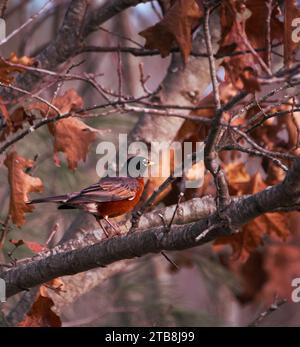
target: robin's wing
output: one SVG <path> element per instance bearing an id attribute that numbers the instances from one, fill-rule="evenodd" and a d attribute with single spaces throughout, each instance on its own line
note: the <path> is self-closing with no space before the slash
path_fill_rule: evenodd
<path id="1" fill-rule="evenodd" d="M 87 203 L 94 202 L 104 202 L 126 200 L 133 200 L 136 194 L 139 189 L 139 183 L 135 178 L 115 177 L 111 178 L 102 178 L 99 182 L 88 187 L 79 192 L 76 196 L 72 196 L 71 198 L 66 201 L 66 203 L 75 204 Z"/>

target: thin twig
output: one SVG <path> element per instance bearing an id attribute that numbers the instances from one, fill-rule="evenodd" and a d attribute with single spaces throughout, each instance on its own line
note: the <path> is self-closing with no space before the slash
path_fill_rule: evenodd
<path id="1" fill-rule="evenodd" d="M 222 170 L 218 162 L 218 155 L 216 149 L 217 144 L 223 132 L 221 126 L 220 126 L 223 113 L 223 109 L 221 107 L 221 103 L 218 83 L 215 63 L 213 55 L 212 43 L 209 26 L 210 9 L 205 6 L 204 21 L 204 33 L 209 62 L 210 72 L 213 89 L 213 93 L 216 110 L 215 115 L 211 124 L 210 130 L 206 140 L 204 151 L 204 162 L 206 167 L 213 176 L 217 192 L 216 200 L 218 211 L 223 211 L 230 202 L 229 191 L 224 172 Z"/>
<path id="2" fill-rule="evenodd" d="M 266 38 L 267 56 L 267 65 L 270 70 L 271 70 L 272 62 L 272 53 L 271 55 L 272 50 L 272 46 L 271 29 L 271 23 L 273 8 L 273 0 L 268 0 L 266 3 L 268 13 L 267 11 L 266 25 L 267 27 Z"/>
<path id="3" fill-rule="evenodd" d="M 174 211 L 173 215 L 169 223 L 167 230 L 169 232 L 171 229 L 173 222 L 178 210 L 180 204 L 184 196 L 184 194 L 185 193 L 181 192 L 178 197 L 178 200 L 175 208 Z"/>
<path id="4" fill-rule="evenodd" d="M 138 48 L 126 46 L 119 47 L 115 46 L 89 46 L 85 45 L 80 49 L 80 53 L 86 53 L 90 52 L 101 53 L 106 53 L 117 52 L 118 50 L 122 53 L 128 53 L 138 57 L 141 56 L 153 56 L 161 54 L 159 50 L 155 49 L 146 49 L 142 46 L 139 46 L 142 48 Z M 218 53 L 213 55 L 215 59 L 222 59 L 225 57 L 231 57 L 253 53 L 249 50 L 243 50 L 241 51 L 228 52 L 224 52 Z M 207 58 L 209 54 L 202 52 L 192 50 L 190 55 L 196 57 L 202 57 Z M 254 50 L 257 52 L 265 52 L 267 48 L 260 48 Z M 172 53 L 180 52 L 179 48 L 175 48 L 171 49 Z M 282 45 L 282 42 L 272 46 L 272 48 Z"/>
<path id="5" fill-rule="evenodd" d="M 46 10 L 47 10 L 49 4 L 53 2 L 53 0 L 49 0 L 39 11 L 32 16 L 24 23 L 10 34 L 2 40 L 0 42 L 0 46 L 7 42 L 16 35 L 20 32 L 32 22 L 41 14 Z"/>
<path id="6" fill-rule="evenodd" d="M 122 99 L 123 82 L 122 69 L 122 60 L 121 55 L 119 49 L 117 52 L 117 60 L 118 62 L 117 67 L 118 85 L 118 100 L 121 101 Z"/>
<path id="7" fill-rule="evenodd" d="M 9 229 L 8 224 L 9 226 L 10 217 L 9 213 L 8 213 L 3 223 L 1 226 L 0 235 L 0 250 L 3 246 Z"/>
<path id="8" fill-rule="evenodd" d="M 243 147 L 239 145 L 227 145 L 223 147 L 219 150 L 221 151 L 225 150 L 226 151 L 238 151 L 246 153 L 252 156 L 265 157 L 268 159 L 270 159 L 273 163 L 279 167 L 285 172 L 289 171 L 288 170 L 288 167 L 283 164 L 277 159 L 269 155 L 268 154 L 255 149 L 254 149 Z"/>
<path id="9" fill-rule="evenodd" d="M 178 270 L 180 270 L 179 266 L 163 251 L 160 252 L 163 257 L 173 266 Z"/>
<path id="10" fill-rule="evenodd" d="M 18 87 L 14 86 L 10 84 L 5 84 L 1 82 L 0 81 L 0 86 L 14 90 L 29 96 L 32 98 L 36 99 L 41 102 L 44 103 L 52 109 L 60 116 L 61 116 L 61 113 L 59 109 L 51 103 L 45 99 L 35 94 L 33 94 L 25 90 Z"/>
<path id="11" fill-rule="evenodd" d="M 279 300 L 275 299 L 273 303 L 263 312 L 251 323 L 247 326 L 252 327 L 256 327 L 263 321 L 268 317 L 274 312 L 276 311 L 282 306 L 286 303 L 287 303 L 287 299 L 281 299 Z"/>

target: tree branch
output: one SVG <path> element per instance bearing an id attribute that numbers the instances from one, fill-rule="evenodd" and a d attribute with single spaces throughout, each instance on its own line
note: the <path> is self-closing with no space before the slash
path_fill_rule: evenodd
<path id="1" fill-rule="evenodd" d="M 1 273 L 0 277 L 6 281 L 7 287 L 7 298 L 25 289 L 30 288 L 60 276 L 71 275 L 91 269 L 105 266 L 123 259 L 130 259 L 150 253 L 157 253 L 163 250 L 180 250 L 197 246 L 211 241 L 221 236 L 229 234 L 251 220 L 267 212 L 272 212 L 279 208 L 296 206 L 299 202 L 300 196 L 300 158 L 296 158 L 292 168 L 283 182 L 253 195 L 239 198 L 228 206 L 224 212 L 231 223 L 231 227 L 225 226 L 220 227 L 220 217 L 216 212 L 195 222 L 183 225 L 173 225 L 171 231 L 166 233 L 164 227 L 155 227 L 116 237 L 83 247 L 62 252 L 57 252 L 56 248 L 49 251 L 46 257 L 39 259 L 39 256 L 27 262 L 19 264 L 15 267 Z M 201 234 L 205 235 L 199 238 Z"/>
<path id="2" fill-rule="evenodd" d="M 206 167 L 213 176 L 217 192 L 216 198 L 218 209 L 221 212 L 230 202 L 230 198 L 228 186 L 226 180 L 225 174 L 221 168 L 216 148 L 219 141 L 224 131 L 221 126 L 221 122 L 223 113 L 223 110 L 221 106 L 221 102 L 219 90 L 219 84 L 217 78 L 217 74 L 215 60 L 213 56 L 213 52 L 212 43 L 209 25 L 210 11 L 211 11 L 210 7 L 205 6 L 204 21 L 204 32 L 205 40 L 208 56 L 211 80 L 212 81 L 213 93 L 216 110 L 206 142 L 204 150 L 204 161 Z"/>

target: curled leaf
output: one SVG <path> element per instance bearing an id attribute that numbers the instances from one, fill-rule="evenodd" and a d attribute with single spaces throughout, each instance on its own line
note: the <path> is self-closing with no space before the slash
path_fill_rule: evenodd
<path id="1" fill-rule="evenodd" d="M 69 117 L 50 124 L 48 126 L 50 132 L 54 138 L 54 159 L 56 164 L 60 163 L 57 155 L 58 151 L 64 153 L 67 159 L 68 167 L 73 170 L 77 167 L 79 161 L 85 161 L 90 146 L 95 140 L 100 131 L 89 126 L 77 118 Z M 57 107 L 62 114 L 77 110 L 83 107 L 83 100 L 77 93 L 75 90 L 71 89 L 62 96 L 57 97 L 53 101 L 53 105 Z M 52 117 L 57 115 L 56 112 L 44 103 L 39 102 L 30 104 L 27 108 L 30 112 L 37 110 L 45 117 Z"/>
<path id="2" fill-rule="evenodd" d="M 40 192 L 43 190 L 43 186 L 42 182 L 39 178 L 30 176 L 23 171 L 33 166 L 33 161 L 27 159 L 20 156 L 15 151 L 8 154 L 4 162 L 5 165 L 8 169 L 8 177 L 10 188 L 10 198 L 9 213 L 11 216 L 13 223 L 20 227 L 22 225 L 25 223 L 25 213 L 32 212 L 34 208 L 33 205 L 25 204 L 28 200 L 28 194 L 31 192 Z"/>
<path id="3" fill-rule="evenodd" d="M 139 33 L 142 36 L 146 39 L 145 48 L 152 49 L 158 49 L 162 57 L 166 57 L 174 46 L 176 42 L 180 49 L 185 62 L 187 62 L 187 60 L 192 48 L 192 31 L 196 26 L 200 24 L 199 19 L 203 16 L 203 12 L 195 0 L 177 0 L 173 6 L 168 10 L 164 18 L 157 24 Z"/>

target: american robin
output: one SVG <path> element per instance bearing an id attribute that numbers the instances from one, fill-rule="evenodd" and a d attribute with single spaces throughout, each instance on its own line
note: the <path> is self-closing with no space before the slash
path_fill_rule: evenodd
<path id="1" fill-rule="evenodd" d="M 136 206 L 140 199 L 144 189 L 144 179 L 142 176 L 146 169 L 154 163 L 145 158 L 140 156 L 135 156 L 128 159 L 126 163 L 128 177 L 106 177 L 102 178 L 96 183 L 80 191 L 67 194 L 36 199 L 29 201 L 28 204 L 51 202 L 59 204 L 58 209 L 80 209 L 94 215 L 107 236 L 109 236 L 101 223 L 102 218 L 115 229 L 115 227 L 110 223 L 109 218 L 119 216 L 129 212 Z M 134 170 L 136 177 L 129 176 Z"/>

